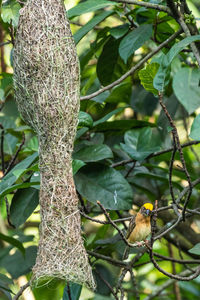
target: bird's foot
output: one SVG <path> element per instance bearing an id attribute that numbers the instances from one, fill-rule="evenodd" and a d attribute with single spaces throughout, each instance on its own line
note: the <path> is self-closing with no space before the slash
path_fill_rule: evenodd
<path id="1" fill-rule="evenodd" d="M 136 242 L 138 248 L 139 247 L 143 247 L 144 245 L 144 241 L 139 242 L 139 241 Z"/>

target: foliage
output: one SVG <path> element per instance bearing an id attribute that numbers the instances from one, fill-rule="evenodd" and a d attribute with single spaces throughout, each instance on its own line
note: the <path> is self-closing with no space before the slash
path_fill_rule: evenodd
<path id="1" fill-rule="evenodd" d="M 146 5 L 120 4 L 120 1 L 88 0 L 74 2 L 74 6 L 67 11 L 79 55 L 81 72 L 81 103 L 76 137 L 73 155 L 73 170 L 77 191 L 79 195 L 84 239 L 97 284 L 97 289 L 94 293 L 76 284 L 59 281 L 52 282 L 32 291 L 36 300 L 43 299 L 121 299 L 158 299 L 159 295 L 166 299 L 193 299 L 200 294 L 198 273 L 195 273 L 200 261 L 199 178 L 200 104 L 200 72 L 198 66 L 198 61 L 200 54 L 198 10 L 200 6 L 198 1 L 188 1 L 180 12 L 182 19 L 174 12 L 170 5 L 171 1 L 146 1 Z M 32 129 L 25 124 L 18 112 L 14 97 L 12 82 L 12 44 L 21 6 L 21 1 L 7 0 L 1 5 L 0 30 L 1 61 L 0 88 L 1 171 L 0 194 L 1 200 L 0 217 L 0 299 L 11 299 L 19 289 L 19 276 L 29 281 L 35 260 L 39 234 L 39 197 L 40 177 L 38 165 L 38 140 Z M 144 247 L 131 249 L 128 261 L 121 260 L 126 245 L 122 237 L 126 230 L 129 218 L 113 224 L 112 220 L 127 218 L 136 212 L 143 203 L 148 201 L 154 204 L 158 198 L 158 214 L 153 247 L 154 256 L 162 270 L 152 264 L 151 249 Z M 170 280 L 174 274 L 182 276 L 195 276 L 193 280 L 186 282 Z M 162 274 L 163 270 L 171 275 Z M 188 14 L 189 7 L 193 12 Z M 156 240 L 159 235 L 163 237 Z"/>

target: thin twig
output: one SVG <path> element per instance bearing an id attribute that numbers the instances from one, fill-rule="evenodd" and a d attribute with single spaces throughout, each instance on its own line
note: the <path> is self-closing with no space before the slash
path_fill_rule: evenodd
<path id="1" fill-rule="evenodd" d="M 135 296 L 136 300 L 140 300 L 140 297 L 138 287 L 135 276 L 132 269 L 129 270 L 131 277 L 131 278 L 133 285 L 135 288 Z"/>
<path id="2" fill-rule="evenodd" d="M 27 282 L 26 284 L 21 287 L 18 293 L 14 296 L 12 300 L 15 300 L 19 299 L 19 298 L 23 293 L 30 285 L 30 282 Z"/>
<path id="3" fill-rule="evenodd" d="M 130 168 L 125 176 L 126 179 L 133 170 L 134 170 L 136 163 L 136 161 L 134 161 L 132 167 Z"/>
<path id="4" fill-rule="evenodd" d="M 99 253 L 88 250 L 87 249 L 87 253 L 92 256 L 96 257 L 96 258 L 104 260 L 113 265 L 121 267 L 127 267 L 127 263 L 125 262 L 120 261 L 104 255 Z"/>
<path id="5" fill-rule="evenodd" d="M 1 144 L 0 148 L 1 156 L 1 161 L 2 169 L 3 175 L 5 171 L 5 167 L 4 154 L 4 132 L 5 134 L 4 128 L 2 124 L 0 124 L 1 132 Z"/>
<path id="6" fill-rule="evenodd" d="M 117 230 L 120 235 L 122 239 L 125 243 L 126 245 L 130 245 L 129 244 L 124 235 L 120 229 L 118 227 L 113 221 L 110 217 L 103 205 L 99 202 L 101 201 L 97 201 L 97 203 L 106 217 L 107 219 L 113 227 Z"/>
<path id="7" fill-rule="evenodd" d="M 82 211 L 80 211 L 80 214 L 87 219 L 92 221 L 93 222 L 94 222 L 105 225 L 109 225 L 110 223 L 110 221 L 104 221 L 97 219 L 95 219 L 89 216 Z M 124 218 L 113 220 L 111 220 L 115 223 L 123 223 L 125 221 L 129 221 L 132 217 L 131 215 L 130 217 Z"/>
<path id="8" fill-rule="evenodd" d="M 120 300 L 119 299 L 116 292 L 115 292 L 110 284 L 102 275 L 96 268 L 95 270 L 94 270 L 97 275 L 98 273 L 98 275 L 103 282 L 104 282 L 111 292 L 116 300 Z"/>
<path id="9" fill-rule="evenodd" d="M 7 41 L 7 42 L 0 43 L 0 47 L 2 47 L 6 45 L 11 43 L 11 41 Z"/>
<path id="10" fill-rule="evenodd" d="M 173 288 L 175 296 L 175 299 L 177 300 L 181 300 L 181 298 L 180 289 L 177 281 L 176 280 L 173 284 Z M 175 257 L 174 256 L 172 247 L 171 243 L 168 242 L 168 249 L 170 257 L 171 258 Z M 172 273 L 175 274 L 176 274 L 176 266 L 174 261 L 173 260 L 171 261 L 172 267 Z"/>
<path id="11" fill-rule="evenodd" d="M 69 283 L 68 281 L 66 286 L 67 288 L 67 293 L 69 300 L 72 300 L 72 297 Z"/>
<path id="12" fill-rule="evenodd" d="M 190 199 L 190 197 L 192 193 L 192 184 L 190 175 L 187 169 L 187 168 L 184 157 L 183 152 L 180 141 L 176 126 L 175 126 L 174 122 L 169 113 L 166 106 L 163 102 L 163 94 L 161 93 L 159 93 L 159 102 L 172 128 L 173 128 L 172 133 L 173 137 L 173 141 L 176 143 L 176 147 L 179 153 L 181 162 L 183 167 L 184 172 L 187 178 L 188 183 L 189 185 L 189 189 L 187 197 L 185 201 L 183 211 L 182 210 L 183 221 L 185 221 L 185 213 L 187 206 L 188 203 Z"/>
<path id="13" fill-rule="evenodd" d="M 170 148 L 156 152 L 149 155 L 146 159 L 152 158 L 158 156 L 163 155 L 161 154 L 165 154 L 169 152 L 173 151 L 174 147 L 170 147 Z M 114 168 L 116 167 L 121 166 L 127 165 L 126 164 L 134 162 L 136 160 L 130 159 L 126 160 L 125 160 L 115 163 L 114 163 L 110 166 Z M 183 148 L 193 145 L 196 145 L 200 143 L 200 141 L 192 141 L 182 144 L 181 145 L 182 149 Z"/>
<path id="14" fill-rule="evenodd" d="M 5 199 L 6 205 L 7 217 L 7 221 L 9 225 L 13 228 L 16 228 L 15 225 L 14 226 L 10 220 L 10 208 L 9 203 L 7 197 L 3 198 Z"/>
<path id="15" fill-rule="evenodd" d="M 22 148 L 25 142 L 25 135 L 23 132 L 23 138 L 21 143 L 15 154 L 11 160 L 5 172 L 4 171 L 4 176 L 11 170 L 18 156 L 18 155 Z"/>
<path id="16" fill-rule="evenodd" d="M 172 200 L 174 204 L 176 203 L 173 189 L 172 177 L 173 169 L 173 165 L 175 157 L 176 151 L 176 142 L 174 136 L 173 137 L 173 150 L 171 156 L 169 167 L 169 184 L 170 192 L 172 199 Z"/>
<path id="17" fill-rule="evenodd" d="M 168 13 L 170 16 L 171 14 L 171 12 L 169 8 L 163 5 L 160 5 L 152 3 L 142 1 L 134 0 L 112 0 L 110 1 L 116 2 L 130 4 L 132 4 L 148 8 L 153 9 L 160 11 L 162 11 Z"/>
<path id="18" fill-rule="evenodd" d="M 151 52 L 148 54 L 142 59 L 134 66 L 127 72 L 119 78 L 119 79 L 108 85 L 89 95 L 84 96 L 80 97 L 80 100 L 88 100 L 95 97 L 104 92 L 114 87 L 122 82 L 128 77 L 131 75 L 137 70 L 146 62 L 153 56 L 157 53 L 164 47 L 170 43 L 172 41 L 178 36 L 182 33 L 182 29 L 180 29 L 170 37 Z"/>

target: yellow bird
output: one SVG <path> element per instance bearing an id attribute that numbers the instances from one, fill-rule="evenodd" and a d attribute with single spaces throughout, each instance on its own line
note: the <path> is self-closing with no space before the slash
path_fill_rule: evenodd
<path id="1" fill-rule="evenodd" d="M 131 220 L 127 231 L 126 238 L 129 243 L 133 243 L 138 242 L 138 247 L 140 244 L 139 242 L 144 241 L 151 231 L 151 220 L 150 220 L 153 208 L 153 205 L 150 203 L 145 203 L 140 209 L 136 216 L 134 216 Z M 123 259 L 127 259 L 129 252 L 129 247 L 126 247 L 123 257 Z"/>

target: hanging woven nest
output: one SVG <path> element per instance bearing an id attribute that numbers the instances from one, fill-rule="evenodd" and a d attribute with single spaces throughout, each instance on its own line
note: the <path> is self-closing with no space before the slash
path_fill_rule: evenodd
<path id="1" fill-rule="evenodd" d="M 40 201 L 41 220 L 40 231 L 40 238 L 36 262 L 33 268 L 33 281 L 37 283 L 42 279 L 55 277 L 82 284 L 94 289 L 95 285 L 81 235 L 80 215 L 78 208 L 78 200 L 74 184 L 71 164 L 73 147 L 77 124 L 79 107 L 79 65 L 75 47 L 63 3 L 59 0 L 28 0 L 25 6 L 21 9 L 18 29 L 16 35 L 14 50 L 14 80 L 16 100 L 21 114 L 25 121 L 36 131 L 39 141 L 39 164 L 41 176 Z"/>

